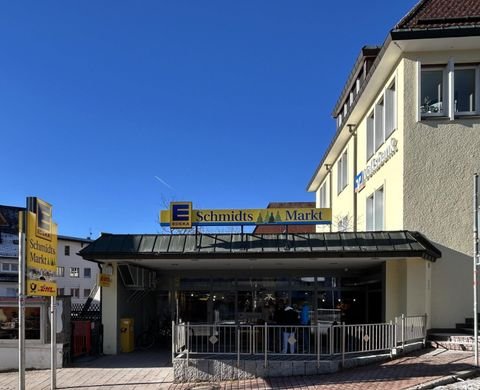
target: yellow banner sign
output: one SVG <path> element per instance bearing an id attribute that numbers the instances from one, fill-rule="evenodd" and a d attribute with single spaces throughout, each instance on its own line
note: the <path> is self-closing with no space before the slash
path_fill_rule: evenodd
<path id="1" fill-rule="evenodd" d="M 27 212 L 26 256 L 27 295 L 56 296 L 56 286 L 55 279 L 57 268 L 57 226 L 51 219 L 51 206 L 50 209 L 44 210 L 40 212 L 41 216 L 31 212 Z"/>
<path id="2" fill-rule="evenodd" d="M 110 286 L 112 282 L 112 276 L 110 275 L 101 273 L 98 277 L 98 283 L 100 287 L 110 287 Z"/>
<path id="3" fill-rule="evenodd" d="M 192 210 L 192 206 L 191 202 L 174 202 L 169 210 L 162 210 L 160 213 L 160 224 L 172 228 L 189 228 L 193 226 L 237 225 L 257 225 L 270 224 L 274 225 L 303 224 L 331 224 L 331 209 L 327 208 L 279 208 L 257 209 L 226 209 L 204 210 Z"/>
<path id="4" fill-rule="evenodd" d="M 56 296 L 57 294 L 56 290 L 57 290 L 55 282 L 49 282 L 41 280 L 35 280 L 27 279 L 26 285 L 27 289 L 26 294 L 29 296 Z"/>

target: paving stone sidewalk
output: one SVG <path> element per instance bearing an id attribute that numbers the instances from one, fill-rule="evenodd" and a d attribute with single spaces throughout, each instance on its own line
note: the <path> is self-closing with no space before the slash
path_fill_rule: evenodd
<path id="1" fill-rule="evenodd" d="M 332 389 L 359 390 L 374 389 L 382 390 L 411 389 L 421 385 L 461 371 L 474 370 L 472 352 L 429 350 L 420 352 L 382 363 L 347 370 L 334 374 L 322 375 L 233 381 L 211 384 L 202 388 L 212 387 L 221 390 L 254 389 L 313 389 L 328 390 Z M 76 367 L 58 369 L 57 388 L 77 390 L 151 390 L 156 389 L 183 390 L 199 388 L 196 384 L 174 384 L 172 370 L 168 355 L 150 352 L 139 354 L 134 353 L 116 356 L 108 356 L 80 364 Z M 42 390 L 50 388 L 50 370 L 27 371 L 26 379 L 28 390 Z M 15 371 L 8 373 L 0 373 L 0 390 L 15 390 L 17 385 L 18 375 Z"/>

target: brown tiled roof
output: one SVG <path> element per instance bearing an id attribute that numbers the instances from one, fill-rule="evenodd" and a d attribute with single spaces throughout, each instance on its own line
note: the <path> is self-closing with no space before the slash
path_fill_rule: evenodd
<path id="1" fill-rule="evenodd" d="M 480 26 L 480 0 L 422 0 L 397 24 L 396 29 L 424 29 Z"/>

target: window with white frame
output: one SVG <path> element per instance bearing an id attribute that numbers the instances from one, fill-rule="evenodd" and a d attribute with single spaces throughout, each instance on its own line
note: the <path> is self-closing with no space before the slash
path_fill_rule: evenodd
<path id="1" fill-rule="evenodd" d="M 73 278 L 79 278 L 80 271 L 79 267 L 71 267 L 70 270 L 70 277 Z"/>
<path id="2" fill-rule="evenodd" d="M 384 229 L 384 191 L 383 187 L 374 192 L 372 195 L 367 198 L 366 211 L 366 231 L 378 231 Z"/>
<path id="3" fill-rule="evenodd" d="M 56 275 L 59 277 L 64 277 L 65 275 L 65 267 L 61 266 L 57 266 L 57 270 Z"/>
<path id="4" fill-rule="evenodd" d="M 420 82 L 420 111 L 423 118 L 434 116 L 449 116 L 454 119 L 453 115 L 458 116 L 477 115 L 480 111 L 478 106 L 480 82 L 479 65 L 459 64 L 450 63 L 449 66 L 433 66 L 425 65 L 421 67 Z M 450 94 L 447 87 L 450 78 L 453 94 Z M 447 108 L 452 107 L 453 113 Z M 450 100 L 450 95 L 453 100 Z"/>
<path id="5" fill-rule="evenodd" d="M 446 67 L 423 67 L 421 71 L 421 80 L 420 107 L 422 116 L 443 116 L 447 115 L 446 104 L 443 103 L 446 101 L 446 87 L 445 87 L 447 78 Z"/>
<path id="6" fill-rule="evenodd" d="M 477 67 L 455 67 L 454 74 L 454 110 L 456 114 L 465 115 L 477 113 L 476 105 L 477 83 L 476 84 L 477 74 Z"/>
<path id="7" fill-rule="evenodd" d="M 327 186 L 325 182 L 320 188 L 319 193 L 319 207 L 322 208 L 326 208 L 327 206 Z"/>
<path id="8" fill-rule="evenodd" d="M 337 166 L 337 189 L 338 193 L 342 192 L 345 187 L 347 186 L 348 182 L 348 157 L 347 150 L 345 150 L 341 157 L 338 161 Z"/>
<path id="9" fill-rule="evenodd" d="M 17 273 L 18 271 L 18 264 L 14 263 L 2 263 L 2 272 L 11 273 Z"/>
<path id="10" fill-rule="evenodd" d="M 366 139 L 367 153 L 367 160 L 371 158 L 375 153 L 384 143 L 387 138 L 393 133 L 396 128 L 396 95 L 395 80 L 393 80 L 389 87 L 385 89 L 384 93 L 380 99 L 375 105 L 372 111 L 366 120 L 367 135 Z"/>
<path id="11" fill-rule="evenodd" d="M 384 142 L 384 102 L 382 98 L 375 106 L 374 111 L 374 150 L 377 151 Z"/>
<path id="12" fill-rule="evenodd" d="M 384 138 L 386 139 L 393 133 L 396 128 L 396 105 L 395 84 L 395 80 L 390 85 L 385 91 L 384 97 L 385 105 L 385 134 Z"/>

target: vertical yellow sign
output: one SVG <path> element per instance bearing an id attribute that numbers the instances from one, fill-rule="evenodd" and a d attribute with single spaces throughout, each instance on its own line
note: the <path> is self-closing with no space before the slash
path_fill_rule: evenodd
<path id="1" fill-rule="evenodd" d="M 26 295 L 31 296 L 56 296 L 56 284 L 55 279 L 57 268 L 57 226 L 52 220 L 51 206 L 47 203 L 37 199 L 37 214 L 31 212 L 27 212 L 26 258 Z"/>

